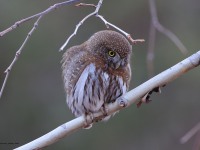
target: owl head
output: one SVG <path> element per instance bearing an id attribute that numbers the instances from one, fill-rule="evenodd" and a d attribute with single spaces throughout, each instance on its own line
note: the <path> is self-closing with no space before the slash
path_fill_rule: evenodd
<path id="1" fill-rule="evenodd" d="M 130 60 L 130 56 L 132 51 L 132 47 L 128 41 L 124 36 L 117 32 L 109 30 L 104 30 L 96 33 L 92 36 L 90 38 L 87 42 L 87 48 L 91 53 L 93 55 L 98 58 L 98 57 L 102 59 L 107 65 L 113 69 L 117 69 L 121 67 L 125 67 L 129 62 Z"/>

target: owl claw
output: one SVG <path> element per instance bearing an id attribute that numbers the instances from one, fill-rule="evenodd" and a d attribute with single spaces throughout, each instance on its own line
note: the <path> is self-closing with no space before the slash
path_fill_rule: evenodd
<path id="1" fill-rule="evenodd" d="M 94 120 L 96 122 L 102 121 L 103 120 L 108 117 L 109 117 L 108 114 L 108 110 L 107 105 L 103 104 L 101 108 L 100 107 L 100 111 L 103 113 L 103 117 L 95 117 Z"/>
<path id="2" fill-rule="evenodd" d="M 138 109 L 142 104 L 143 103 L 148 103 L 152 101 L 150 98 L 151 94 L 154 92 L 159 93 L 160 95 L 161 91 L 161 87 L 159 86 L 157 87 L 156 87 L 152 90 L 150 91 L 142 97 L 142 98 L 137 104 Z M 161 86 L 163 87 L 166 85 Z"/>
<path id="3" fill-rule="evenodd" d="M 101 108 L 101 112 L 103 113 L 104 117 L 108 116 L 108 110 L 107 105 L 103 104 Z"/>
<path id="4" fill-rule="evenodd" d="M 94 117 L 92 113 L 88 113 L 84 115 L 85 120 L 85 124 L 83 128 L 86 129 L 90 129 L 92 127 L 92 123 L 89 123 L 91 122 L 89 121 L 94 119 Z"/>
<path id="5" fill-rule="evenodd" d="M 90 129 L 92 126 L 92 124 L 88 124 L 83 127 L 85 129 Z"/>

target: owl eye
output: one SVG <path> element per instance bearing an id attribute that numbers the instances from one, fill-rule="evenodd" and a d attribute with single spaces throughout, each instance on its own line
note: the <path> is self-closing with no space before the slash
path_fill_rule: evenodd
<path id="1" fill-rule="evenodd" d="M 110 50 L 109 49 L 108 54 L 110 57 L 114 57 L 116 54 L 114 51 Z"/>

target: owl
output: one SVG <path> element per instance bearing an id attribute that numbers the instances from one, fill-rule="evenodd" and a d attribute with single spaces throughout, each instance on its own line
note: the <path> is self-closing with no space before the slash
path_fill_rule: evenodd
<path id="1" fill-rule="evenodd" d="M 71 47 L 64 53 L 62 61 L 62 72 L 64 83 L 64 88 L 66 92 L 66 101 L 69 108 L 76 117 L 83 115 L 91 114 L 102 110 L 102 108 L 105 108 L 107 104 L 115 102 L 116 99 L 122 95 L 128 90 L 130 82 L 131 76 L 130 58 L 132 51 L 132 47 L 128 41 L 124 36 L 117 32 L 109 30 L 104 30 L 98 32 L 93 35 L 85 42 L 80 45 Z M 111 117 L 107 116 L 105 120 Z"/>

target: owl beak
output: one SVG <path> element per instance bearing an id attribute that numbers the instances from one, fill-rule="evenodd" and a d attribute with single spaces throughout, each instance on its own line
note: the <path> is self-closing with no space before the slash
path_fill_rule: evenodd
<path id="1" fill-rule="evenodd" d="M 120 67 L 121 63 L 119 60 L 115 65 L 115 69 L 118 69 Z"/>

